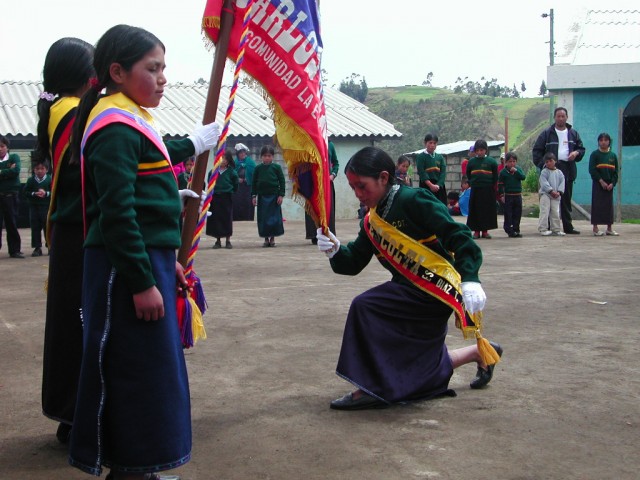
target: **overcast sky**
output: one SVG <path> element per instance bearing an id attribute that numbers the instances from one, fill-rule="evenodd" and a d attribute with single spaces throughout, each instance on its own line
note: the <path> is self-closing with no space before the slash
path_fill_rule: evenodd
<path id="1" fill-rule="evenodd" d="M 549 64 L 549 19 L 540 15 L 554 8 L 556 51 L 562 53 L 572 24 L 580 19 L 580 14 L 586 7 L 603 8 L 602 3 L 594 0 L 517 2 L 504 0 L 467 1 L 389 0 L 321 0 L 320 7 L 324 49 L 322 66 L 327 72 L 329 86 L 337 86 L 341 80 L 355 73 L 365 78 L 369 87 L 420 85 L 432 71 L 434 86 L 454 85 L 458 76 L 479 82 L 481 77 L 497 79 L 499 84 L 519 87 L 523 80 L 527 88 L 526 96 L 536 96 Z M 205 1 L 195 0 L 170 1 L 166 0 L 112 0 L 97 3 L 84 0 L 12 0 L 3 10 L 0 41 L 2 60 L 1 80 L 41 80 L 41 70 L 45 55 L 51 43 L 64 36 L 76 36 L 94 44 L 109 27 L 121 22 L 142 27 L 157 35 L 166 45 L 167 78 L 171 82 L 192 82 L 200 78 L 209 79 L 213 55 L 205 46 L 200 28 Z M 628 0 L 613 0 L 606 3 L 607 8 L 632 9 L 635 2 Z"/>

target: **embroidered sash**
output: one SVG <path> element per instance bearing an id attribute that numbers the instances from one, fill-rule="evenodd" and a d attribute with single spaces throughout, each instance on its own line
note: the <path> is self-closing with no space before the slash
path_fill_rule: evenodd
<path id="1" fill-rule="evenodd" d="M 364 218 L 364 229 L 371 242 L 392 267 L 419 289 L 441 301 L 453 309 L 456 320 L 456 327 L 460 328 L 465 339 L 471 336 L 477 337 L 481 326 L 481 313 L 474 314 L 472 318 L 465 309 L 463 297 L 460 288 L 461 278 L 459 274 L 447 259 L 401 232 L 379 216 L 374 207 Z"/>
<path id="2" fill-rule="evenodd" d="M 86 236 L 86 198 L 84 148 L 89 137 L 106 126 L 115 123 L 119 123 L 127 125 L 139 132 L 151 141 L 164 157 L 161 161 L 139 165 L 138 176 L 171 171 L 177 183 L 177 179 L 171 163 L 169 154 L 160 134 L 155 128 L 152 115 L 122 93 L 118 93 L 101 98 L 92 110 L 88 118 L 81 145 L 82 198 L 84 223 Z"/>
<path id="3" fill-rule="evenodd" d="M 61 166 L 65 161 L 68 161 L 70 140 L 78 104 L 80 99 L 76 97 L 63 97 L 51 106 L 49 123 L 48 128 L 48 134 L 50 142 L 50 153 L 52 165 L 52 180 L 50 202 L 47 219 L 45 236 L 49 246 L 51 243 L 51 217 L 55 212 L 57 208 L 57 190 L 58 182 Z"/>

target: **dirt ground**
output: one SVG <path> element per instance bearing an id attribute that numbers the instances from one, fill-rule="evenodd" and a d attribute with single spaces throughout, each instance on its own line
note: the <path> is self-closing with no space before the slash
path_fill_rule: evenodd
<path id="1" fill-rule="evenodd" d="M 485 259 L 480 275 L 489 298 L 485 312 L 485 336 L 502 344 L 505 352 L 490 385 L 479 392 L 468 387 L 476 369 L 472 364 L 456 370 L 451 385 L 459 396 L 372 411 L 344 412 L 329 410 L 329 401 L 351 390 L 350 385 L 334 374 L 344 322 L 352 297 L 389 277 L 375 261 L 357 278 L 333 275 L 327 261 L 304 237 L 304 223 L 288 221 L 275 249 L 262 248 L 254 223 L 235 223 L 234 250 L 211 250 L 212 239 L 202 240 L 195 267 L 203 281 L 210 308 L 204 316 L 209 337 L 186 352 L 191 384 L 193 424 L 193 461 L 175 472 L 184 480 L 393 479 L 537 479 L 638 479 L 640 428 L 640 397 L 638 307 L 640 225 L 615 225 L 620 237 L 592 237 L 587 222 L 576 221 L 582 236 L 542 237 L 536 234 L 536 219 L 523 219 L 523 239 L 510 239 L 499 229 L 492 240 L 479 240 Z M 55 424 L 41 415 L 40 392 L 47 258 L 8 259 L 6 244 L 0 252 L 0 452 L 1 478 L 15 480 L 75 480 L 92 478 L 67 465 L 66 449 L 55 440 Z M 355 237 L 357 220 L 338 221 L 337 236 L 344 242 Z M 452 348 L 469 344 L 451 323 L 447 344 Z M 23 252 L 30 254 L 28 230 L 22 230 Z"/>

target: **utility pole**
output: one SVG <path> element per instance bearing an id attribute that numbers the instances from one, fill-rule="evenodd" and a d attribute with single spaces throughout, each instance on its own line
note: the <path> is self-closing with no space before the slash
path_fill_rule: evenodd
<path id="1" fill-rule="evenodd" d="M 550 66 L 554 66 L 554 59 L 555 55 L 554 48 L 554 10 L 550 9 L 549 13 L 544 13 L 540 16 L 543 18 L 549 18 L 550 22 L 550 29 L 549 52 L 549 62 Z M 554 101 L 554 96 L 549 92 L 550 112 L 550 121 L 553 122 L 553 112 L 555 108 Z"/>

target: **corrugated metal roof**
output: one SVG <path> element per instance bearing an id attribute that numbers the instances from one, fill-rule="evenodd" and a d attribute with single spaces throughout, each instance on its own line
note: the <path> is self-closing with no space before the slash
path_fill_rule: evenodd
<path id="1" fill-rule="evenodd" d="M 456 153 L 467 153 L 471 147 L 475 144 L 475 140 L 471 141 L 464 140 L 446 144 L 442 144 L 438 145 L 435 152 L 444 155 L 450 155 Z M 504 145 L 505 141 L 487 141 L 487 144 L 490 149 L 493 147 L 498 147 Z M 426 150 L 423 148 L 412 152 L 405 153 L 405 155 L 410 155 L 414 156 Z"/>
<path id="2" fill-rule="evenodd" d="M 581 65 L 615 64 L 624 63 L 640 63 L 640 10 L 587 10 L 584 21 L 580 23 L 580 27 L 573 39 L 568 42 L 574 45 L 566 56 L 557 58 L 555 62 L 560 64 Z"/>
<path id="3" fill-rule="evenodd" d="M 329 136 L 336 138 L 353 137 L 398 138 L 402 136 L 391 124 L 371 112 L 367 107 L 335 89 L 325 88 L 325 104 L 327 111 L 327 126 Z M 164 97 L 159 107 L 152 110 L 158 128 L 163 135 L 182 136 L 189 134 L 192 130 L 194 125 L 202 120 L 208 87 L 207 83 L 201 84 L 170 84 L 165 87 Z M 0 133 L 6 135 L 36 135 L 37 112 L 36 107 L 38 96 L 42 90 L 42 82 L 16 82 L 6 81 L 0 83 Z M 259 93 L 245 85 L 240 85 L 236 93 L 229 135 L 237 137 L 272 137 L 275 131 L 268 105 Z M 228 102 L 230 86 L 223 86 L 220 93 L 217 118 L 220 122 L 225 116 Z"/>

